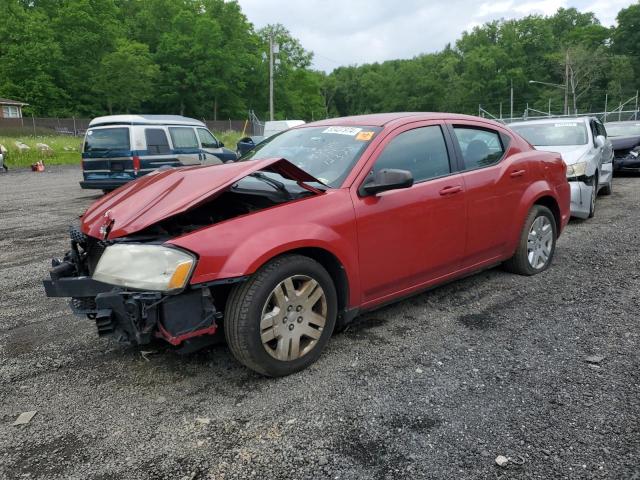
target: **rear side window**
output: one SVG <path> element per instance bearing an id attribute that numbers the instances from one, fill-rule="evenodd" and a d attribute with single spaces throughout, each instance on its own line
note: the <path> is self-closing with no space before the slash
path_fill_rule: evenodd
<path id="1" fill-rule="evenodd" d="M 93 129 L 88 130 L 85 139 L 84 150 L 85 152 L 94 151 L 94 152 L 101 151 L 122 150 L 126 151 L 130 150 L 129 128 L 124 128 L 115 128 Z"/>
<path id="2" fill-rule="evenodd" d="M 150 154 L 166 154 L 171 152 L 168 141 L 166 133 L 163 129 L 150 129 L 145 129 L 145 134 L 147 149 Z"/>
<path id="3" fill-rule="evenodd" d="M 396 169 L 407 170 L 411 172 L 415 183 L 450 174 L 449 156 L 441 128 L 436 126 L 418 128 L 401 133 L 391 140 L 379 156 L 374 167 L 374 172 L 384 169 Z"/>
<path id="4" fill-rule="evenodd" d="M 199 144 L 195 132 L 193 128 L 177 127 L 170 127 L 169 129 L 173 144 L 175 149 L 199 149 Z"/>
<path id="5" fill-rule="evenodd" d="M 197 129 L 199 138 L 203 148 L 218 148 L 218 142 L 216 139 L 207 129 L 200 128 Z"/>
<path id="6" fill-rule="evenodd" d="M 455 136 L 459 144 L 462 154 L 464 162 L 464 170 L 471 170 L 486 167 L 497 163 L 503 156 L 505 151 L 499 133 L 494 131 L 467 127 L 454 126 Z"/>

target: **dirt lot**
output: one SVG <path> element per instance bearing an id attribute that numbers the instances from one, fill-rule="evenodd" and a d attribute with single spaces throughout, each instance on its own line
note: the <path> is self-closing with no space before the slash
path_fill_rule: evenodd
<path id="1" fill-rule="evenodd" d="M 97 337 L 91 321 L 72 316 L 64 301 L 45 298 L 40 281 L 46 274 L 50 256 L 63 254 L 67 246 L 67 226 L 97 195 L 78 188 L 79 169 L 64 167 L 41 174 L 15 171 L 0 177 L 0 478 L 81 479 L 354 478 L 640 478 L 640 187 L 640 178 L 616 178 L 613 196 L 600 198 L 595 219 L 571 223 L 561 238 L 552 269 L 534 278 L 517 277 L 496 269 L 451 284 L 364 316 L 361 323 L 334 337 L 320 361 L 302 373 L 282 379 L 265 379 L 237 365 L 223 345 L 185 358 L 158 347 L 144 357 L 140 352 Z M 11 426 L 19 413 L 34 410 L 38 412 L 28 425 Z M 505 468 L 495 465 L 498 454 L 512 459 Z"/>

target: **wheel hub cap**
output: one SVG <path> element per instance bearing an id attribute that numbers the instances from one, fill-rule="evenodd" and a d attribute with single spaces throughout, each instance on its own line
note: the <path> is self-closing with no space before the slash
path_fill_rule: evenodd
<path id="1" fill-rule="evenodd" d="M 296 275 L 287 278 L 278 284 L 272 291 L 263 307 L 260 325 L 261 340 L 264 348 L 273 357 L 282 361 L 292 361 L 305 355 L 315 347 L 322 333 L 327 318 L 327 303 L 325 294 L 321 286 L 313 278 L 303 275 Z"/>
<path id="2" fill-rule="evenodd" d="M 547 217 L 540 216 L 536 218 L 531 226 L 528 236 L 527 253 L 529 264 L 536 269 L 542 269 L 547 263 L 551 254 L 553 246 L 553 229 L 551 223 Z"/>

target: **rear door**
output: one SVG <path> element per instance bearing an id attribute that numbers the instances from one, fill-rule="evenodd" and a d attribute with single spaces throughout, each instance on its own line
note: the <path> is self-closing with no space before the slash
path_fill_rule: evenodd
<path id="1" fill-rule="evenodd" d="M 202 152 L 200 147 L 200 143 L 196 134 L 194 127 L 186 127 L 170 126 L 169 131 L 173 147 L 173 151 L 181 165 L 185 166 L 190 165 L 200 165 L 202 158 Z"/>
<path id="2" fill-rule="evenodd" d="M 409 170 L 414 176 L 414 184 L 411 188 L 388 191 L 372 196 L 362 196 L 353 188 L 352 195 L 356 214 L 359 249 L 360 274 L 364 303 L 377 303 L 390 297 L 410 291 L 457 270 L 464 252 L 465 240 L 465 195 L 461 175 L 456 173 L 451 163 L 451 145 L 438 122 L 417 122 L 396 129 L 380 145 L 369 160 L 367 176 L 383 168 Z M 355 185 L 360 186 L 366 178 L 361 178 Z"/>
<path id="3" fill-rule="evenodd" d="M 132 180 L 135 176 L 133 161 L 131 130 L 129 126 L 112 126 L 108 127 L 93 127 L 86 132 L 82 155 L 83 175 L 86 180 Z"/>
<path id="4" fill-rule="evenodd" d="M 508 157 L 508 149 L 511 137 L 501 130 L 493 129 L 482 123 L 470 121 L 462 121 L 448 124 L 458 154 L 459 170 L 463 172 L 462 176 L 466 192 L 467 229 L 463 267 L 470 267 L 504 258 L 507 252 L 509 232 L 513 231 L 513 224 L 522 220 L 517 217 L 518 208 L 522 197 L 531 180 L 533 173 L 527 159 L 523 156 L 516 155 L 512 158 Z"/>

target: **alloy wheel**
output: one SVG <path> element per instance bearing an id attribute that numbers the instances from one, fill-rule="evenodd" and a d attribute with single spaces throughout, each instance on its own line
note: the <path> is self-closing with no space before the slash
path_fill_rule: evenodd
<path id="1" fill-rule="evenodd" d="M 266 351 L 274 358 L 281 361 L 293 361 L 305 355 L 315 348 L 322 334 L 327 318 L 327 299 L 324 291 L 317 281 L 307 275 L 296 275 L 289 277 L 277 284 L 268 297 L 262 311 L 260 326 L 261 341 Z"/>
<path id="2" fill-rule="evenodd" d="M 540 215 L 536 218 L 532 224 L 528 235 L 527 248 L 527 256 L 530 266 L 537 270 L 542 269 L 547 263 L 552 252 L 554 239 L 553 236 L 553 228 L 549 219 L 545 216 Z"/>

